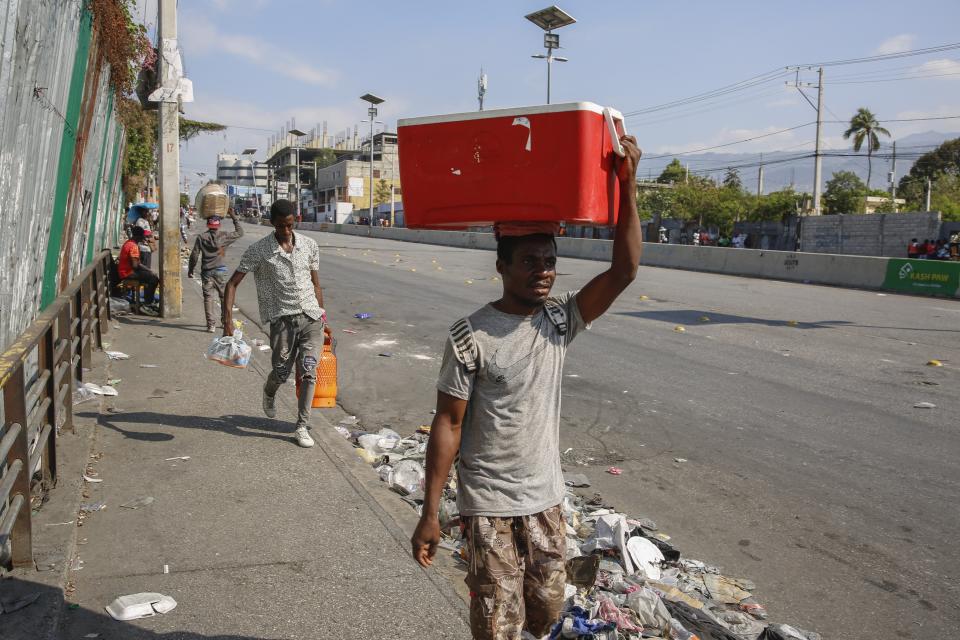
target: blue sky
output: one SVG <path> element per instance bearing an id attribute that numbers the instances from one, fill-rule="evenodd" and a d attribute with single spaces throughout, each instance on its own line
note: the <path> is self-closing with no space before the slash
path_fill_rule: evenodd
<path id="1" fill-rule="evenodd" d="M 189 142 L 182 150 L 183 171 L 199 187 L 196 171 L 211 173 L 217 152 L 266 147 L 267 129 L 276 131 L 292 116 L 304 131 L 326 119 L 332 132 L 352 127 L 367 116 L 359 96 L 370 91 L 386 98 L 380 117 L 392 130 L 398 117 L 476 110 L 476 81 L 481 65 L 489 76 L 486 109 L 545 102 L 545 63 L 529 56 L 543 51 L 541 31 L 522 16 L 550 4 L 542 0 L 468 2 L 303 0 L 185 0 L 179 3 L 179 31 L 187 72 L 194 84 L 196 102 L 185 106 L 187 116 L 233 125 L 225 132 Z M 559 31 L 567 63 L 554 66 L 553 102 L 590 100 L 628 112 L 694 95 L 789 65 L 852 58 L 960 42 L 960 3 L 955 0 L 788 2 L 778 0 L 665 2 L 568 0 L 558 4 L 579 21 Z M 628 126 L 648 155 L 697 149 L 773 132 L 815 120 L 814 110 L 779 77 L 715 101 L 628 118 Z M 847 119 L 860 105 L 870 108 L 881 119 L 960 115 L 960 53 L 959 49 L 933 55 L 827 68 L 825 88 L 826 118 Z M 748 152 L 812 149 L 813 126 L 723 149 Z M 960 132 L 960 119 L 887 124 L 895 138 L 927 130 Z M 842 124 L 826 125 L 826 148 L 845 147 Z M 140 0 L 148 25 L 156 24 L 156 0 Z M 906 76 L 928 77 L 868 83 Z"/>

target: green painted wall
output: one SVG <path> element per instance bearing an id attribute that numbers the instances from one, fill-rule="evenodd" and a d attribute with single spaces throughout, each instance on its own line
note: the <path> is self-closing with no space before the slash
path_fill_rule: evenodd
<path id="1" fill-rule="evenodd" d="M 82 12 L 77 44 L 65 114 L 65 125 L 60 150 L 49 240 L 45 259 L 41 299 L 41 310 L 50 304 L 58 294 L 57 276 L 63 237 L 66 206 L 72 175 L 73 159 L 76 146 L 76 132 L 78 128 L 92 33 L 92 16 L 84 4 Z"/>

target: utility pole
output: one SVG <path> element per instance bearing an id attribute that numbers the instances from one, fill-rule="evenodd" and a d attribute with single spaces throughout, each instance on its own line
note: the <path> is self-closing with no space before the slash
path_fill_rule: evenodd
<path id="1" fill-rule="evenodd" d="M 894 141 L 892 145 L 892 165 L 889 178 L 891 198 L 891 203 L 895 213 L 897 212 L 896 195 L 896 142 Z"/>
<path id="2" fill-rule="evenodd" d="M 926 182 L 926 186 L 925 211 L 929 212 L 931 209 L 931 199 L 932 183 L 930 178 L 927 178 Z"/>
<path id="3" fill-rule="evenodd" d="M 758 180 L 757 195 L 758 201 L 762 196 L 763 192 L 764 174 L 764 169 L 763 165 L 760 165 L 758 171 Z"/>
<path id="4" fill-rule="evenodd" d="M 821 215 L 821 193 L 822 171 L 822 159 L 821 150 L 822 136 L 823 88 L 824 84 L 823 79 L 823 66 L 818 69 L 818 80 L 817 87 L 818 91 L 816 135 L 815 150 L 814 184 L 813 197 L 813 209 L 814 215 Z"/>
<path id="5" fill-rule="evenodd" d="M 823 76 L 823 67 L 818 67 L 818 81 L 816 85 L 798 80 L 801 67 L 789 67 L 796 72 L 796 79 L 793 83 L 787 82 L 787 86 L 794 86 L 815 110 L 817 114 L 816 129 L 813 199 L 813 215 L 821 215 L 822 153 L 821 155 L 822 137 L 823 89 L 824 85 Z M 803 87 L 812 88 L 817 88 L 818 93 L 816 106 L 803 91 Z M 812 70 L 812 67 L 807 67 L 806 70 Z"/>
<path id="6" fill-rule="evenodd" d="M 160 144 L 159 165 L 161 182 L 160 195 L 161 212 L 160 217 L 160 279 L 162 290 L 162 316 L 166 318 L 180 318 L 182 311 L 182 291 L 180 253 L 179 214 L 179 99 L 175 91 L 172 97 L 167 96 L 159 103 L 159 130 Z M 160 69 L 160 78 L 176 77 L 176 71 L 168 72 L 167 68 L 171 65 L 177 46 L 177 0 L 160 0 L 158 6 L 159 39 L 161 44 Z"/>

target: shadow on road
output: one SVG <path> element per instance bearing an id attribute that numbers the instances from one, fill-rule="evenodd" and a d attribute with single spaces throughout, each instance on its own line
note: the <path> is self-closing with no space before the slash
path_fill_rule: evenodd
<path id="1" fill-rule="evenodd" d="M 785 327 L 811 329 L 816 329 L 855 325 L 848 321 L 832 321 L 802 322 L 782 320 L 775 320 L 694 310 L 663 310 L 659 311 L 641 311 L 617 312 L 616 315 L 628 316 L 678 324 L 694 325 L 699 324 L 756 324 L 774 327 Z M 701 319 L 705 317 L 710 319 L 707 323 Z"/>
<path id="2" fill-rule="evenodd" d="M 206 333 L 206 327 L 202 325 L 178 324 L 159 321 L 159 319 L 148 316 L 141 316 L 125 315 L 120 317 L 121 323 L 150 328 L 159 327 Z"/>
<path id="3" fill-rule="evenodd" d="M 169 441 L 176 437 L 172 434 L 156 430 L 142 431 L 119 425 L 146 425 L 218 431 L 232 435 L 288 440 L 294 429 L 294 423 L 246 415 L 225 415 L 218 417 L 170 414 L 147 411 L 134 411 L 109 414 L 99 414 L 90 412 L 78 413 L 79 417 L 98 419 L 98 424 L 118 432 L 130 439 L 151 442 Z"/>
<path id="4" fill-rule="evenodd" d="M 691 325 L 704 324 L 751 324 L 775 327 L 787 327 L 805 329 L 824 329 L 842 327 L 854 327 L 862 329 L 880 329 L 908 331 L 960 333 L 960 329 L 944 329 L 919 327 L 915 326 L 905 327 L 863 324 L 849 321 L 835 320 L 828 320 L 813 322 L 804 322 L 766 319 L 760 318 L 694 310 L 661 310 L 659 311 L 640 311 L 616 312 L 615 315 L 635 317 L 675 324 Z M 710 321 L 702 320 L 706 316 Z"/>
<path id="5" fill-rule="evenodd" d="M 64 602 L 62 590 L 16 577 L 0 578 L 0 605 L 5 609 L 10 608 L 16 610 L 0 615 L 0 636 L 6 640 L 25 640 L 45 637 L 83 638 L 90 634 L 97 634 L 101 638 L 122 638 L 126 640 L 270 640 L 261 636 L 209 635 L 187 631 L 160 633 L 139 627 L 133 624 L 114 620 L 103 610 L 93 611 Z M 55 611 L 60 611 L 60 629 L 48 629 Z M 177 614 L 177 608 L 164 616 L 174 618 Z"/>

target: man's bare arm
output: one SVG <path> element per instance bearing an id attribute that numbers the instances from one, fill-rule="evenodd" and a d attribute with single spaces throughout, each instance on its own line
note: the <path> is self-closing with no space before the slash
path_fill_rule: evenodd
<path id="1" fill-rule="evenodd" d="M 636 277 L 642 250 L 641 226 L 637 212 L 636 197 L 636 171 L 641 152 L 633 136 L 624 136 L 620 139 L 627 155 L 619 161 L 618 178 L 620 184 L 620 202 L 617 225 L 613 243 L 611 267 L 590 281 L 577 295 L 578 308 L 584 321 L 588 323 L 601 316 Z"/>
<path id="2" fill-rule="evenodd" d="M 311 279 L 315 293 L 316 298 L 318 303 L 320 307 L 324 307 L 322 288 L 321 288 L 319 279 L 319 275 L 317 271 L 311 271 Z"/>
<path id="3" fill-rule="evenodd" d="M 222 316 L 224 336 L 233 336 L 233 327 L 232 310 L 235 300 L 237 287 L 246 275 L 246 272 L 235 271 L 227 283 L 225 288 L 222 309 Z"/>
<path id="4" fill-rule="evenodd" d="M 452 463 L 459 451 L 461 439 L 461 426 L 468 402 L 438 391 L 437 412 L 433 420 L 426 455 L 426 475 L 424 491 L 425 496 L 420 520 L 411 539 L 413 557 L 422 567 L 429 567 L 432 563 L 440 540 L 439 505 Z"/>

